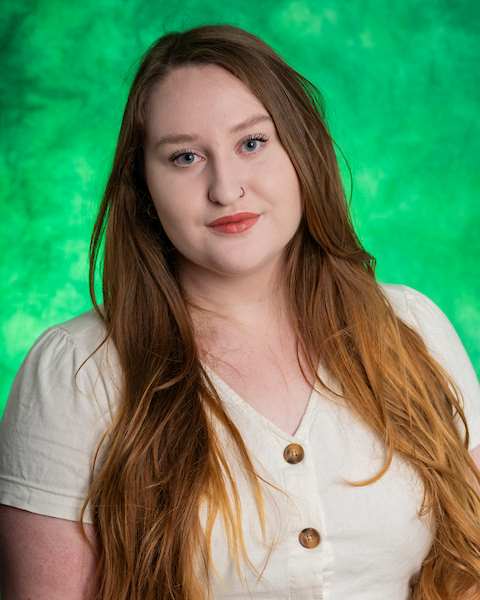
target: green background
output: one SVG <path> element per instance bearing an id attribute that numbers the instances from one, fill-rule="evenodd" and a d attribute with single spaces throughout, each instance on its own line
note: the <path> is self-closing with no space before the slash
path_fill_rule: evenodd
<path id="1" fill-rule="evenodd" d="M 466 347 L 476 370 L 480 374 L 479 239 L 480 138 L 479 111 L 480 89 L 478 84 L 480 4 L 462 1 L 349 2 L 309 0 L 241 1 L 227 5 L 212 0 L 169 2 L 60 1 L 3 2 L 0 18 L 1 47 L 0 168 L 1 316 L 0 415 L 3 411 L 13 378 L 33 341 L 44 329 L 91 308 L 87 283 L 89 238 L 111 161 L 128 89 L 140 57 L 149 44 L 165 32 L 208 23 L 232 23 L 259 35 L 321 90 L 326 102 L 328 125 L 341 151 L 338 155 L 348 196 L 353 183 L 352 210 L 355 226 L 365 246 L 378 259 L 378 280 L 409 285 L 429 295 L 450 318 Z M 342 152 L 353 170 L 351 179 Z"/>

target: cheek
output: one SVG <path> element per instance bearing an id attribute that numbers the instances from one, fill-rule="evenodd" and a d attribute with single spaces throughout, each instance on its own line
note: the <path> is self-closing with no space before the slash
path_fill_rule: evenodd
<path id="1" fill-rule="evenodd" d="M 288 216 L 290 220 L 296 221 L 300 220 L 302 214 L 301 193 L 300 183 L 295 169 L 287 155 L 282 164 L 278 170 L 279 175 L 276 180 L 276 197 L 281 204 L 282 213 Z"/>
<path id="2" fill-rule="evenodd" d="M 298 197 L 300 196 L 300 184 L 296 170 L 288 154 L 284 148 L 280 146 L 270 169 L 275 175 L 272 179 L 273 187 L 278 191 L 280 190 L 282 196 L 288 195 Z"/>
<path id="3" fill-rule="evenodd" d="M 172 227 L 181 216 L 179 197 L 173 186 L 169 185 L 165 178 L 161 176 L 152 168 L 149 169 L 146 163 L 145 174 L 145 178 L 147 187 L 160 220 L 166 230 Z"/>
<path id="4" fill-rule="evenodd" d="M 174 245 L 184 247 L 193 243 L 198 229 L 199 216 L 191 210 L 191 203 L 187 202 L 185 196 L 180 198 L 180 193 L 167 192 L 162 185 L 162 194 L 151 195 L 161 224 L 167 236 Z"/>
<path id="5" fill-rule="evenodd" d="M 167 213 L 170 206 L 175 206 L 168 200 L 178 196 L 178 190 L 176 189 L 175 180 L 170 177 L 168 167 L 166 168 L 160 160 L 154 157 L 145 156 L 145 181 L 150 194 L 155 204 L 160 211 Z"/>
<path id="6" fill-rule="evenodd" d="M 191 220 L 183 216 L 183 218 L 174 211 L 172 211 L 162 206 L 157 207 L 157 211 L 161 225 L 167 237 L 175 248 L 183 255 L 188 255 L 190 251 L 189 249 L 196 245 L 195 240 L 195 231 L 191 224 Z"/>
<path id="7" fill-rule="evenodd" d="M 192 219 L 192 217 L 185 211 L 180 210 L 171 202 L 169 198 L 157 198 L 154 199 L 154 203 L 161 223 L 167 235 L 182 236 L 186 236 L 188 233 L 188 226 Z"/>

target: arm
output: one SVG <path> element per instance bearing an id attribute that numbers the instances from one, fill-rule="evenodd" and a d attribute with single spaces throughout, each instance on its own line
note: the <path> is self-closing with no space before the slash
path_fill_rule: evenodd
<path id="1" fill-rule="evenodd" d="M 2 600 L 19 600 L 31 598 L 38 600 L 93 600 L 96 586 L 95 573 L 97 553 L 92 551 L 80 533 L 80 524 L 74 521 L 42 515 L 6 505 L 0 504 L 0 575 Z M 93 525 L 85 523 L 86 534 L 97 549 Z"/>

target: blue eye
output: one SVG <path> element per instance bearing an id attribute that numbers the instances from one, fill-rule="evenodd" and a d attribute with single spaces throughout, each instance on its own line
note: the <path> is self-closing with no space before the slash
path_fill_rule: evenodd
<path id="1" fill-rule="evenodd" d="M 264 143 L 268 141 L 268 139 L 265 135 L 261 134 L 255 134 L 257 135 L 252 135 L 245 139 L 243 143 L 244 144 L 254 141 L 260 141 Z"/>
<path id="2" fill-rule="evenodd" d="M 186 149 L 184 150 L 179 152 L 171 156 L 169 159 L 171 162 L 175 162 L 177 158 L 184 156 L 195 156 L 195 153 L 192 151 Z M 188 161 L 188 164 L 193 164 L 193 161 Z"/>
<path id="3" fill-rule="evenodd" d="M 177 152 L 170 156 L 168 160 L 179 166 L 181 166 L 175 162 L 178 158 L 182 157 L 191 156 L 191 157 L 196 156 L 196 153 L 192 150 L 186 148 Z M 255 141 L 265 143 L 269 140 L 267 136 L 261 133 L 257 134 L 250 135 L 242 141 L 242 145 Z M 186 166 L 194 163 L 193 159 L 182 164 Z M 253 152 L 247 152 L 250 153 L 255 153 Z M 255 148 L 252 149 L 255 150 Z"/>

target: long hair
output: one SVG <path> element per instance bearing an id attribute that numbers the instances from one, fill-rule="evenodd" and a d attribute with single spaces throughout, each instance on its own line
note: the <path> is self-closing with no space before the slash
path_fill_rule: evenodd
<path id="1" fill-rule="evenodd" d="M 396 315 L 375 278 L 376 259 L 362 247 L 351 221 L 320 92 L 261 39 L 237 27 L 221 23 L 163 35 L 146 52 L 131 85 L 110 174 L 95 223 L 90 246 L 90 293 L 95 311 L 106 327 L 101 345 L 111 338 L 117 350 L 123 378 L 116 415 L 97 448 L 105 442 L 103 463 L 92 478 L 80 517 L 90 501 L 100 548 L 98 564 L 98 600 L 200 600 L 210 596 L 212 526 L 217 515 L 222 515 L 230 554 L 238 570 L 240 555 L 248 562 L 240 519 L 241 497 L 214 423 L 224 426 L 251 487 L 263 533 L 265 529 L 264 502 L 257 474 L 241 435 L 222 406 L 222 402 L 201 362 L 187 300 L 177 277 L 175 249 L 158 221 L 147 215 L 153 204 L 144 177 L 145 110 L 152 88 L 178 66 L 214 64 L 224 68 L 248 86 L 271 115 L 281 141 L 297 173 L 301 187 L 302 217 L 299 227 L 285 249 L 286 266 L 284 276 L 297 342 L 305 355 L 317 389 L 332 392 L 317 372 L 319 360 L 339 384 L 343 401 L 386 445 L 385 463 L 373 478 L 348 484 L 358 486 L 373 484 L 387 471 L 395 451 L 415 469 L 425 486 L 420 514 L 431 514 L 436 525 L 434 540 L 411 593 L 414 600 L 441 600 L 459 598 L 480 580 L 480 497 L 476 490 L 480 477 L 468 450 L 469 434 L 460 391 L 441 365 L 431 356 L 419 334 Z M 102 276 L 103 306 L 97 303 L 94 287 L 95 271 L 102 240 L 105 244 Z M 208 507 L 207 526 L 203 529 L 199 514 L 204 501 Z M 462 437 L 453 420 L 456 412 L 466 428 Z"/>

